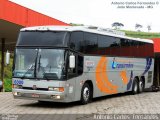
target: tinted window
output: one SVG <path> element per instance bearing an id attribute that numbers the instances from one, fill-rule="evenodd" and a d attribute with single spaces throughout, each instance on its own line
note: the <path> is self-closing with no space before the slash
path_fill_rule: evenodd
<path id="1" fill-rule="evenodd" d="M 120 54 L 120 39 L 118 38 L 107 36 L 102 35 L 98 35 L 98 53 L 101 55 L 106 55 L 115 56 L 113 55 L 119 56 Z"/>
<path id="2" fill-rule="evenodd" d="M 17 46 L 58 46 L 62 47 L 63 46 L 67 46 L 68 40 L 69 40 L 69 36 L 68 32 L 46 32 L 42 31 L 44 32 L 21 32 L 18 39 Z"/>
<path id="3" fill-rule="evenodd" d="M 121 47 L 122 53 L 121 51 L 121 56 L 136 57 L 152 57 L 153 55 L 153 44 L 147 43 L 141 41 L 129 40 L 125 39 L 121 39 Z"/>
<path id="4" fill-rule="evenodd" d="M 133 52 L 131 45 L 131 41 L 127 39 L 123 39 L 122 37 L 121 41 L 120 45 L 121 43 L 121 56 L 132 56 L 132 50 Z"/>
<path id="5" fill-rule="evenodd" d="M 96 34 L 88 33 L 84 33 L 85 49 L 85 53 L 90 54 L 97 54 L 97 49 L 98 45 L 97 40 L 97 35 Z"/>
<path id="6" fill-rule="evenodd" d="M 83 61 L 84 61 L 82 56 L 78 55 L 78 57 L 77 64 L 78 62 L 77 67 L 77 71 L 78 75 L 81 75 L 83 72 Z"/>
<path id="7" fill-rule="evenodd" d="M 111 54 L 110 47 L 113 42 L 112 43 L 111 37 L 100 35 L 98 35 L 98 53 L 101 55 L 110 55 Z"/>
<path id="8" fill-rule="evenodd" d="M 92 33 L 82 32 L 73 32 L 71 35 L 71 41 L 70 46 L 71 48 L 77 50 L 75 51 L 81 52 L 85 54 L 98 55 L 114 56 L 127 57 L 146 57 L 153 56 L 153 44 L 143 42 L 139 41 L 132 40 L 123 38 L 118 38 L 110 36 L 101 35 Z"/>
<path id="9" fill-rule="evenodd" d="M 71 35 L 70 44 L 70 48 L 80 52 L 83 52 L 84 48 L 84 43 L 83 36 L 83 32 L 72 32 Z"/>
<path id="10" fill-rule="evenodd" d="M 120 40 L 119 38 L 112 37 L 113 44 L 112 42 L 111 47 L 111 49 L 110 47 L 111 53 L 109 53 L 113 56 L 120 56 L 121 55 L 121 51 Z"/>
<path id="11" fill-rule="evenodd" d="M 141 43 L 139 46 L 139 49 L 136 51 L 140 53 L 138 55 L 141 57 L 153 57 L 154 53 L 153 44 L 147 43 L 143 43 L 145 42 Z"/>

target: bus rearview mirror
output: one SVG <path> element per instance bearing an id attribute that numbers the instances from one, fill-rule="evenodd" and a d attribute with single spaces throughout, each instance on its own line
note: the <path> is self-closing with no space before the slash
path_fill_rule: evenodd
<path id="1" fill-rule="evenodd" d="M 70 55 L 69 60 L 69 67 L 71 68 L 75 68 L 75 56 L 74 55 Z"/>
<path id="2" fill-rule="evenodd" d="M 10 54 L 7 50 L 6 55 L 6 64 L 7 66 L 10 62 Z"/>

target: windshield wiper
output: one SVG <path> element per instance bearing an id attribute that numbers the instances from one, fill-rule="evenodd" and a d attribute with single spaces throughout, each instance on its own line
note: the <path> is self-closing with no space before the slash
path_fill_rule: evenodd
<path id="1" fill-rule="evenodd" d="M 42 69 L 42 71 L 44 76 L 48 81 L 48 77 L 46 76 L 45 75 L 45 71 L 43 67 L 41 65 L 41 54 L 38 61 L 38 71 L 39 73 L 41 67 Z"/>
<path id="2" fill-rule="evenodd" d="M 22 79 L 24 79 L 27 73 L 31 70 L 32 70 L 32 69 L 34 65 L 32 64 L 31 63 L 31 68 L 30 66 L 21 78 Z"/>
<path id="3" fill-rule="evenodd" d="M 36 72 L 37 64 L 38 54 L 39 50 L 37 50 L 37 54 L 35 59 L 35 63 L 34 74 L 35 79 L 36 77 Z"/>
<path id="4" fill-rule="evenodd" d="M 27 70 L 21 78 L 22 79 L 24 79 L 27 73 L 31 70 L 32 70 L 33 65 L 34 67 L 34 77 L 36 77 L 36 70 L 37 64 L 36 66 L 37 62 L 38 55 L 38 51 L 37 49 L 37 54 L 33 64 L 30 65 L 32 66 L 28 69 Z"/>

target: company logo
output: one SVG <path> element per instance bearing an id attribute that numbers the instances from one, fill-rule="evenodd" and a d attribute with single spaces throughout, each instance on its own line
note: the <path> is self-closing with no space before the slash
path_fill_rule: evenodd
<path id="1" fill-rule="evenodd" d="M 129 68 L 134 68 L 132 67 L 135 65 L 131 64 L 128 60 L 128 63 L 126 63 L 127 61 L 123 62 L 119 61 L 117 61 L 114 57 L 113 60 L 111 64 L 112 68 L 112 69 L 116 69 Z"/>
<path id="2" fill-rule="evenodd" d="M 86 61 L 85 65 L 87 65 L 85 66 L 91 68 L 95 66 L 95 65 L 94 61 Z"/>
<path id="3" fill-rule="evenodd" d="M 18 85 L 23 85 L 24 81 L 22 80 L 15 80 L 14 79 L 13 84 Z"/>

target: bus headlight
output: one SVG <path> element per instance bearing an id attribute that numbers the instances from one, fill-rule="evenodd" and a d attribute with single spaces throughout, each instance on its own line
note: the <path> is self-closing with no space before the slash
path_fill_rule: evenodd
<path id="1" fill-rule="evenodd" d="M 48 87 L 48 90 L 51 91 L 64 92 L 64 87 Z"/>
<path id="2" fill-rule="evenodd" d="M 21 93 L 19 92 L 13 92 L 13 95 L 16 96 L 21 96 Z"/>
<path id="3" fill-rule="evenodd" d="M 21 89 L 22 87 L 22 85 L 17 85 L 13 84 L 12 87 L 12 88 Z"/>

